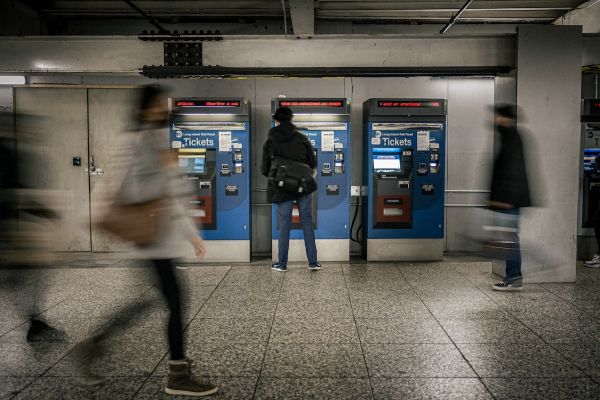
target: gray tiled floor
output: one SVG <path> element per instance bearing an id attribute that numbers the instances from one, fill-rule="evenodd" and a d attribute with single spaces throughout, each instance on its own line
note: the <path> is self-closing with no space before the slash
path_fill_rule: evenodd
<path id="1" fill-rule="evenodd" d="M 196 360 L 197 372 L 214 380 L 221 388 L 215 399 L 600 399 L 600 272 L 578 267 L 578 281 L 574 284 L 527 285 L 522 293 L 493 293 L 490 262 L 472 260 L 435 263 L 326 264 L 320 272 L 310 272 L 304 265 L 293 265 L 286 274 L 271 272 L 267 261 L 243 265 L 189 265 L 177 271 L 184 291 L 187 354 Z M 164 331 L 167 313 L 154 279 L 138 265 L 106 255 L 66 254 L 57 264 L 61 268 L 18 272 L 0 271 L 0 399 L 149 399 L 172 398 L 163 393 L 167 372 L 168 347 Z M 123 320 L 134 319 L 132 325 L 110 344 L 104 357 L 96 363 L 97 370 L 110 378 L 100 386 L 84 387 L 72 352 L 73 346 L 106 323 L 106 314 L 143 300 L 153 304 L 143 314 L 129 313 Z M 38 301 L 38 313 L 67 332 L 66 340 L 28 344 L 23 337 L 27 330 L 21 306 L 41 292 L 46 292 Z M 3 284 L 10 275 L 23 284 Z"/>

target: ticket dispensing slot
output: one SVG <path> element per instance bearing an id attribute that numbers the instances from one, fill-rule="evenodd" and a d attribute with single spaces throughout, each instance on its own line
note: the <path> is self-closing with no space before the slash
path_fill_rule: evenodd
<path id="1" fill-rule="evenodd" d="M 191 214 L 197 223 L 202 225 L 203 229 L 216 229 L 216 212 L 215 191 L 215 154 L 214 150 L 208 149 L 178 149 L 179 166 L 184 170 L 184 179 L 192 181 L 193 195 L 190 201 L 191 209 Z"/>
<path id="2" fill-rule="evenodd" d="M 412 150 L 403 150 L 399 148 L 382 148 L 373 150 L 373 168 L 374 196 L 376 200 L 373 204 L 373 213 L 375 217 L 373 223 L 374 228 L 405 228 L 411 226 L 411 208 L 412 204 L 411 193 L 412 188 L 411 179 Z"/>

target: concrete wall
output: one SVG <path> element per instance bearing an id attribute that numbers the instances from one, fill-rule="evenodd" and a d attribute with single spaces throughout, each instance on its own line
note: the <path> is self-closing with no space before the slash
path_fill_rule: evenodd
<path id="1" fill-rule="evenodd" d="M 581 50 L 582 42 L 581 27 L 559 26 L 522 26 L 518 34 L 518 59 L 517 102 L 523 112 L 518 115 L 518 124 L 535 142 L 539 156 L 536 163 L 529 163 L 531 181 L 542 181 L 547 183 L 543 192 L 534 194 L 543 206 L 525 210 L 522 220 L 522 236 L 524 248 L 530 250 L 525 254 L 523 270 L 526 281 L 575 281 L 575 271 L 577 224 L 577 202 L 579 174 L 580 131 L 581 63 Z"/>

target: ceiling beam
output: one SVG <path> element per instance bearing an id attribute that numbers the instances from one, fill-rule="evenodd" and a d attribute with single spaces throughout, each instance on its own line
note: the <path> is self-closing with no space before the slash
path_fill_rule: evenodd
<path id="1" fill-rule="evenodd" d="M 289 0 L 289 5 L 294 35 L 302 37 L 311 36 L 315 35 L 315 19 L 314 0 Z"/>

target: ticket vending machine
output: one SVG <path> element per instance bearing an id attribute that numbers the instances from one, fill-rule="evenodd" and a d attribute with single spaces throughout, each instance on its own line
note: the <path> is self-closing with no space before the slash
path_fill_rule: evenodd
<path id="1" fill-rule="evenodd" d="M 439 260 L 443 259 L 446 108 L 446 99 L 370 99 L 363 104 L 364 135 L 363 152 L 363 185 L 367 185 L 366 193 L 363 192 L 363 223 L 366 257 L 368 261 Z"/>
<path id="2" fill-rule="evenodd" d="M 250 219 L 250 114 L 248 100 L 239 98 L 229 99 L 215 98 L 169 98 L 170 124 L 169 128 L 171 148 L 176 151 L 180 166 L 184 172 L 183 179 L 190 184 L 192 192 L 190 210 L 206 243 L 207 254 L 203 261 L 242 262 L 250 262 L 250 236 L 251 232 Z"/>
<path id="3" fill-rule="evenodd" d="M 317 166 L 316 177 L 318 188 L 313 194 L 313 222 L 319 261 L 348 261 L 350 249 L 350 232 L 349 215 L 350 193 L 349 165 L 350 127 L 350 99 L 316 99 L 280 98 L 272 100 L 272 114 L 280 107 L 289 107 L 294 113 L 293 123 L 308 137 L 316 151 Z M 304 244 L 298 209 L 294 206 L 293 211 L 288 260 L 292 262 L 297 261 L 306 261 Z M 278 219 L 275 206 L 273 206 L 272 217 L 272 257 L 276 262 L 278 253 Z"/>
<path id="4" fill-rule="evenodd" d="M 593 231 L 594 219 L 600 199 L 600 165 L 597 164 L 596 159 L 600 154 L 600 99 L 582 100 L 581 126 L 582 158 L 580 197 L 579 227 L 578 232 L 578 254 L 579 258 L 589 259 L 596 251 L 596 244 Z"/>

